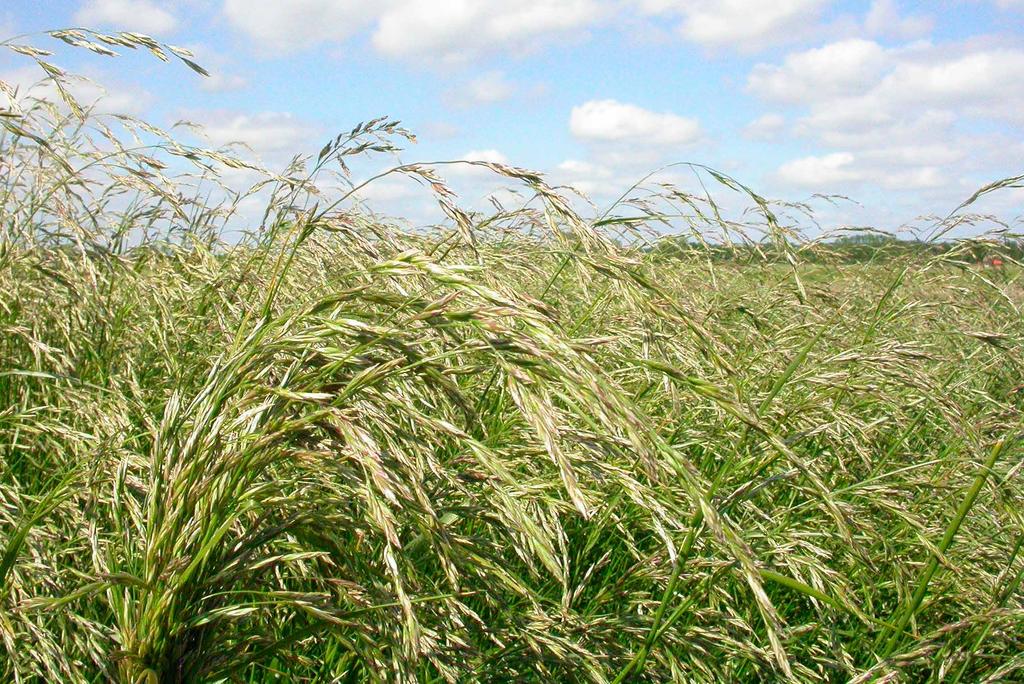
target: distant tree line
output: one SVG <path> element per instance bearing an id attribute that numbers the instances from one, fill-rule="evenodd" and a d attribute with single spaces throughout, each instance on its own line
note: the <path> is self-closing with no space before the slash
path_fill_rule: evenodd
<path id="1" fill-rule="evenodd" d="M 1005 238 L 997 240 L 955 240 L 935 241 L 907 240 L 875 233 L 862 233 L 812 244 L 791 244 L 787 246 L 801 262 L 817 263 L 865 263 L 875 261 L 907 259 L 918 257 L 953 255 L 965 261 L 983 263 L 996 259 L 1024 262 L 1024 238 Z M 739 262 L 767 258 L 771 259 L 783 256 L 779 245 L 766 243 L 754 244 L 703 244 L 688 236 L 664 237 L 647 250 L 655 258 L 687 258 L 698 257 L 718 262 Z"/>

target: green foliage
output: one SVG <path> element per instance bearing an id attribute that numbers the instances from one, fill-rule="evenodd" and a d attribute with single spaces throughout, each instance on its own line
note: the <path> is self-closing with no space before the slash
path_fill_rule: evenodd
<path id="1" fill-rule="evenodd" d="M 0 140 L 5 175 L 0 196 L 0 677 L 5 681 L 593 681 L 916 681 L 1020 679 L 1024 660 L 1022 413 L 1024 406 L 1024 297 L 1018 249 L 1003 239 L 906 244 L 879 237 L 811 242 L 776 214 L 776 207 L 726 176 L 706 170 L 724 191 L 747 196 L 755 210 L 744 223 L 729 222 L 714 203 L 664 186 L 587 219 L 537 174 L 497 164 L 478 163 L 525 190 L 525 206 L 486 217 L 461 210 L 435 167 L 404 165 L 391 171 L 425 180 L 446 218 L 437 228 L 413 232 L 352 208 L 355 181 L 324 191 L 323 169 L 359 154 L 390 151 L 409 134 L 384 118 L 360 126 L 277 175 L 220 151 L 189 147 L 141 122 L 97 117 L 64 104 L 20 99 Z M 211 185 L 224 167 L 264 174 L 251 195 L 210 202 Z M 225 233 L 249 196 L 267 202 L 263 220 L 245 235 Z M 674 206 L 691 232 L 687 242 L 649 239 L 670 213 L 658 201 Z M 999 270 L 977 264 L 977 254 L 998 248 L 1007 260 Z"/>

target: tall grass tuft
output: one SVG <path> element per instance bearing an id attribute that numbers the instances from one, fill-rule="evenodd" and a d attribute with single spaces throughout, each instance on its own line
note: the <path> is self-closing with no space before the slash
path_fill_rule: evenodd
<path id="1" fill-rule="evenodd" d="M 41 63 L 52 98 L 4 87 L 9 103 L 0 123 L 0 471 L 0 678 L 16 682 L 367 681 L 1008 681 L 1024 676 L 1022 416 L 1024 376 L 1021 266 L 1004 231 L 980 239 L 915 243 L 810 239 L 793 216 L 795 207 L 767 200 L 732 178 L 698 165 L 688 168 L 752 210 L 734 219 L 713 196 L 642 182 L 594 217 L 533 171 L 477 161 L 521 191 L 524 204 L 488 215 L 463 210 L 443 179 L 447 164 L 406 164 L 385 172 L 419 178 L 439 203 L 439 225 L 411 231 L 360 209 L 347 163 L 358 155 L 390 153 L 412 137 L 398 123 L 383 118 L 358 126 L 276 174 L 227 150 L 193 147 L 142 121 L 96 113 L 74 100 L 70 77 L 45 61 L 45 51 L 8 41 L 0 45 Z M 51 35 L 94 52 L 142 48 L 204 73 L 187 52 L 142 36 L 75 30 Z M 236 193 L 222 180 L 228 168 L 259 175 L 250 193 Z M 936 236 L 971 220 L 969 202 L 930 228 Z M 998 270 L 979 267 L 977 253 L 1001 251 L 1006 265 Z M 238 230 L 245 206 L 262 197 L 266 211 Z"/>

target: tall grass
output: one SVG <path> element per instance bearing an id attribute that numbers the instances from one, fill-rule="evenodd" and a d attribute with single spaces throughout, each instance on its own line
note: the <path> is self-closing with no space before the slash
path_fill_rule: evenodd
<path id="1" fill-rule="evenodd" d="M 388 119 L 363 124 L 277 175 L 220 151 L 191 147 L 140 121 L 93 115 L 62 86 L 54 102 L 19 96 L 1 121 L 0 242 L 0 677 L 15 681 L 765 681 L 1004 681 L 1024 677 L 1022 420 L 1024 404 L 1020 263 L 986 272 L 966 257 L 977 242 L 851 264 L 834 264 L 827 244 L 805 240 L 785 212 L 725 175 L 692 166 L 723 193 L 744 193 L 754 210 L 736 223 L 711 200 L 664 186 L 638 186 L 604 214 L 588 219 L 538 174 L 502 165 L 479 163 L 522 188 L 528 202 L 489 216 L 463 211 L 441 178 L 446 166 L 405 165 L 393 171 L 422 179 L 438 200 L 443 221 L 431 230 L 408 231 L 352 207 L 353 180 L 326 191 L 325 170 L 357 154 L 390 151 L 409 135 Z M 257 189 L 270 194 L 261 224 L 226 238 L 245 196 L 207 200 L 225 166 L 263 173 Z M 686 251 L 650 247 L 666 222 L 691 234 Z M 745 257 L 725 262 L 709 257 L 723 243 L 743 244 Z M 143 36 L 105 37 L 160 51 Z M 94 34 L 72 33 L 72 42 L 111 45 Z"/>

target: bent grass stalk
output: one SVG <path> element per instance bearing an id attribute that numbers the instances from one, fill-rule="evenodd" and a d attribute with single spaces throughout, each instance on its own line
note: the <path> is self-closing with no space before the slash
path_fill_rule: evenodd
<path id="1" fill-rule="evenodd" d="M 0 163 L 18 172 L 0 177 L 0 676 L 10 681 L 396 681 L 861 681 L 890 676 L 916 681 L 1020 676 L 1022 470 L 1005 459 L 1022 422 L 1021 244 L 1005 231 L 977 240 L 905 243 L 875 231 L 807 240 L 809 208 L 768 201 L 734 179 L 696 163 L 672 166 L 694 173 L 693 192 L 650 175 L 599 210 L 524 168 L 473 162 L 523 193 L 488 212 L 464 209 L 441 175 L 450 163 L 362 166 L 363 155 L 391 153 L 413 137 L 388 118 L 361 124 L 275 174 L 232 150 L 190 145 L 141 121 L 103 115 L 78 102 L 70 84 L 52 91 L 3 94 Z M 371 214 L 360 201 L 369 184 L 398 173 L 417 179 L 439 204 L 437 224 L 411 227 Z M 146 36 L 80 31 L 51 36 L 92 52 L 125 48 L 192 59 Z M 977 474 L 956 454 L 1003 436 Z M 934 227 L 937 233 L 986 220 L 963 211 Z M 260 179 L 247 191 L 231 187 L 226 169 L 244 170 Z M 939 575 L 939 563 L 956 542 L 958 572 Z M 1007 268 L 983 275 L 983 257 L 1006 255 Z M 993 469 L 1000 473 L 998 498 L 979 495 Z M 47 59 L 18 42 L 22 58 Z M 975 197 L 1020 183 L 1008 178 Z M 951 497 L 962 502 L 948 523 Z"/>
<path id="2" fill-rule="evenodd" d="M 894 624 L 893 629 L 880 632 L 879 641 L 883 644 L 879 652 L 882 658 L 889 657 L 898 646 L 903 636 L 903 631 L 916 615 L 925 598 L 929 585 L 940 565 L 940 557 L 944 556 L 953 543 L 959 530 L 1006 445 L 1006 440 L 999 440 L 992 448 L 988 457 L 982 466 L 946 529 L 942 539 L 937 546 L 937 552 L 932 554 L 922 571 L 910 601 L 895 614 L 890 621 Z"/>

